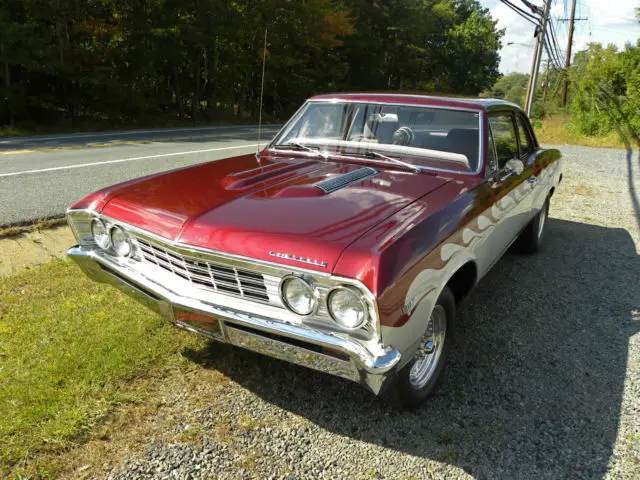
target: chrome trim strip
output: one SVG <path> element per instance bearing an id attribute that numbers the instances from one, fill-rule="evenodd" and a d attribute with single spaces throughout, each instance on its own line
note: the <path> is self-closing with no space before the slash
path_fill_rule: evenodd
<path id="1" fill-rule="evenodd" d="M 420 171 L 439 172 L 466 175 L 477 175 L 481 172 L 485 162 L 482 154 L 484 150 L 485 138 L 484 120 L 486 113 L 482 107 L 474 108 L 445 106 L 425 105 L 411 103 L 356 100 L 347 100 L 339 98 L 329 98 L 325 99 L 307 100 L 296 112 L 282 127 L 264 149 L 273 150 L 279 153 L 290 153 L 299 154 L 299 151 L 289 150 L 284 149 L 276 150 L 272 147 L 276 138 L 294 121 L 303 108 L 312 103 L 352 103 L 371 104 L 416 107 L 472 112 L 479 114 L 479 136 L 478 168 L 472 172 L 468 172 L 432 167 L 416 166 Z M 381 162 L 375 162 L 389 167 L 390 163 Z M 430 98 L 426 96 L 414 95 L 415 98 Z"/>

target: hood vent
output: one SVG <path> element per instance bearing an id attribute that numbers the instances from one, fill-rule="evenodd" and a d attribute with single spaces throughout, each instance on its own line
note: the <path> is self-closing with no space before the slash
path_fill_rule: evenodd
<path id="1" fill-rule="evenodd" d="M 341 175 L 324 180 L 314 184 L 314 186 L 318 188 L 327 194 L 343 188 L 351 184 L 371 177 L 377 174 L 378 171 L 370 167 L 362 167 L 342 175 Z"/>

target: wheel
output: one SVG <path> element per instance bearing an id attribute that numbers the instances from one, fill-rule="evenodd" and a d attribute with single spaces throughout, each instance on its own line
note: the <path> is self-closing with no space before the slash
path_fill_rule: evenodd
<path id="1" fill-rule="evenodd" d="M 534 253 L 540 250 L 544 237 L 548 217 L 549 207 L 549 198 L 547 198 L 542 208 L 521 233 L 516 241 L 515 245 L 517 253 L 525 253 L 527 254 Z"/>
<path id="2" fill-rule="evenodd" d="M 436 389 L 441 382 L 443 369 L 454 339 L 455 305 L 455 299 L 450 289 L 446 286 L 438 299 L 429 319 L 425 333 L 418 348 L 413 357 L 397 374 L 394 384 L 385 396 L 386 400 L 398 408 L 411 410 L 421 406 Z"/>

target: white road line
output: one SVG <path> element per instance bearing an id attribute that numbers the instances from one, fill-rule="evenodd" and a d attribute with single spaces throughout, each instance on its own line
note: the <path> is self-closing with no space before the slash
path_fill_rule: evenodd
<path id="1" fill-rule="evenodd" d="M 238 129 L 257 128 L 257 125 L 238 125 L 236 126 L 210 126 L 186 128 L 157 129 L 147 130 L 118 131 L 97 133 L 77 134 L 62 136 L 26 137 L 21 137 L 13 138 L 0 142 L 4 144 L 11 143 L 23 143 L 45 141 L 96 137 L 143 134 L 156 133 L 167 133 L 187 131 L 218 130 L 229 129 Z M 263 127 L 271 127 L 274 125 L 263 125 Z"/>
<path id="2" fill-rule="evenodd" d="M 5 173 L 0 174 L 0 178 L 21 175 L 63 170 L 95 166 L 133 161 L 164 157 L 195 154 L 200 153 L 219 151 L 252 147 L 258 146 L 258 144 L 248 144 L 246 145 L 214 148 L 182 152 L 177 152 L 165 154 L 161 154 L 127 158 L 121 159 L 111 160 L 100 162 L 79 164 L 63 166 L 17 172 Z"/>

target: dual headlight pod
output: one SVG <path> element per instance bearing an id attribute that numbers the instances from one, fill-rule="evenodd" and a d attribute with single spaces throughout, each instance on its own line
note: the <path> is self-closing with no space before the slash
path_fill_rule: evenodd
<path id="1" fill-rule="evenodd" d="M 317 310 L 318 302 L 318 296 L 317 291 L 311 280 L 304 277 L 290 275 L 283 278 L 280 285 L 280 296 L 285 306 L 290 310 L 300 316 L 309 316 Z"/>
<path id="2" fill-rule="evenodd" d="M 340 286 L 331 290 L 327 297 L 327 308 L 330 315 L 336 322 L 345 328 L 350 329 L 357 329 L 364 325 L 368 318 L 368 312 L 367 305 L 363 298 L 361 293 L 354 287 L 348 286 Z"/>
<path id="3" fill-rule="evenodd" d="M 133 252 L 133 246 L 129 237 L 123 229 L 117 225 L 110 226 L 100 219 L 94 218 L 91 224 L 91 232 L 95 242 L 101 249 L 114 252 L 117 256 L 126 257 L 130 256 Z"/>
<path id="4" fill-rule="evenodd" d="M 335 322 L 345 329 L 352 330 L 362 327 L 368 319 L 368 313 L 367 304 L 362 295 L 355 287 L 347 286 L 339 286 L 329 290 L 326 300 L 328 313 Z M 309 316 L 315 313 L 318 308 L 319 296 L 318 291 L 311 279 L 304 276 L 289 275 L 283 278 L 280 285 L 280 295 L 283 303 L 289 310 L 301 316 Z"/>

